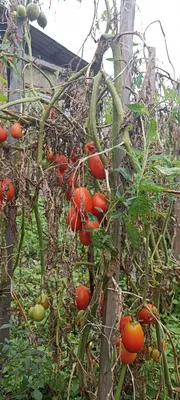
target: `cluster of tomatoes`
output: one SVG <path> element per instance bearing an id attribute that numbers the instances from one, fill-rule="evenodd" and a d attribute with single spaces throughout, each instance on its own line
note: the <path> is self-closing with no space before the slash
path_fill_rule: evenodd
<path id="1" fill-rule="evenodd" d="M 45 148 L 46 158 L 49 162 L 54 162 L 56 166 L 56 174 L 58 185 L 62 187 L 63 183 L 67 185 L 66 198 L 72 203 L 67 216 L 67 222 L 73 232 L 74 231 L 79 232 L 79 237 L 82 244 L 88 247 L 91 243 L 92 230 L 98 228 L 108 208 L 108 202 L 104 194 L 99 192 L 95 193 L 92 197 L 87 188 L 78 185 L 79 178 L 75 171 L 68 174 L 69 166 L 70 166 L 74 169 L 74 165 L 79 159 L 80 149 L 77 148 L 70 151 L 69 161 L 64 154 L 54 154 L 52 149 Z M 105 179 L 105 170 L 102 162 L 96 151 L 96 147 L 93 141 L 85 145 L 85 149 L 89 154 L 94 156 L 89 159 L 89 164 L 90 170 L 93 176 L 98 179 Z M 88 218 L 88 213 L 90 213 L 92 217 Z"/>
<path id="2" fill-rule="evenodd" d="M 31 319 L 35 321 L 39 322 L 43 320 L 45 316 L 45 312 L 49 307 L 49 300 L 47 294 L 43 293 L 36 299 L 36 303 L 34 306 L 30 307 L 28 314 Z"/>
<path id="3" fill-rule="evenodd" d="M 22 137 L 22 129 L 21 125 L 18 122 L 14 123 L 11 127 L 10 132 L 11 136 L 17 139 Z M 6 131 L 2 125 L 0 127 L 0 142 L 4 142 L 6 141 L 8 136 L 8 132 Z"/>
<path id="4" fill-rule="evenodd" d="M 131 316 L 125 316 L 121 318 L 119 325 L 120 335 L 116 339 L 116 346 L 118 347 L 119 355 L 122 364 L 130 364 L 134 362 L 137 356 L 137 353 L 145 348 L 144 343 L 144 332 L 142 328 L 141 324 L 153 324 L 156 322 L 158 315 L 158 310 L 154 305 L 150 304 L 146 304 L 146 306 L 141 309 L 138 315 L 138 321 L 133 322 Z"/>
<path id="5" fill-rule="evenodd" d="M 3 200 L 6 202 L 6 201 L 10 201 L 14 198 L 15 194 L 15 191 L 14 186 L 10 178 L 5 178 L 1 181 L 0 182 L 0 211 L 1 211 Z"/>

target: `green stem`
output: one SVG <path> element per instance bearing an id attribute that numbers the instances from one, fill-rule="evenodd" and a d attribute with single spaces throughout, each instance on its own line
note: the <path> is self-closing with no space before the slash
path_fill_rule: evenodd
<path id="1" fill-rule="evenodd" d="M 114 398 L 114 400 L 119 400 L 120 398 L 120 397 L 122 390 L 123 385 L 126 372 L 127 366 L 128 365 L 122 365 L 122 366 L 119 378 L 118 385 Z"/>
<path id="2" fill-rule="evenodd" d="M 147 304 L 146 303 L 147 294 L 148 290 L 148 280 L 149 264 L 149 238 L 150 234 L 149 227 L 146 227 L 146 253 L 145 270 L 145 279 L 144 286 L 143 301 L 143 305 Z"/>
<path id="3" fill-rule="evenodd" d="M 103 71 L 102 73 L 107 85 L 108 89 L 110 93 L 115 107 L 117 112 L 117 116 L 119 121 L 118 123 L 119 127 L 122 123 L 124 118 L 124 114 L 121 101 L 116 89 L 110 77 Z M 115 133 L 113 138 L 113 140 L 118 138 L 115 138 Z"/>
<path id="4" fill-rule="evenodd" d="M 4 104 L 0 106 L 0 111 L 4 111 L 3 110 L 18 104 L 28 103 L 35 102 L 41 100 L 39 101 L 43 101 L 43 98 L 39 97 L 29 97 L 27 98 L 23 98 L 15 100 L 12 101 Z"/>
<path id="5" fill-rule="evenodd" d="M 30 32 L 28 32 L 27 25 L 27 21 L 24 25 L 24 33 L 25 39 L 27 43 L 29 56 L 29 62 L 30 60 L 29 67 L 30 84 L 30 89 L 36 97 L 37 94 L 35 90 L 34 91 L 33 80 L 33 71 L 32 60 L 33 62 L 32 58 L 32 54 L 31 39 Z"/>
<path id="6" fill-rule="evenodd" d="M 111 11 L 110 7 L 109 2 L 108 0 L 105 0 L 106 9 L 107 13 L 107 21 L 105 33 L 108 33 L 111 27 Z"/>
<path id="7" fill-rule="evenodd" d="M 97 151 L 99 152 L 103 151 L 102 150 L 98 134 L 96 120 L 97 109 L 96 106 L 97 98 L 100 82 L 102 77 L 102 73 L 100 72 L 95 76 L 94 81 L 92 93 L 90 106 L 89 115 L 89 127 L 90 133 L 92 136 L 95 142 Z M 107 164 L 107 160 L 104 154 L 100 154 L 101 161 L 103 162 L 104 166 L 108 165 Z"/>
<path id="8" fill-rule="evenodd" d="M 22 218 L 21 231 L 21 235 L 17 251 L 17 254 L 15 262 L 13 269 L 13 274 L 14 272 L 17 267 L 19 263 L 19 260 L 22 247 L 25 231 L 25 223 L 24 210 L 24 206 L 22 209 Z"/>
<path id="9" fill-rule="evenodd" d="M 133 154 L 131 143 L 129 137 L 128 127 L 126 127 L 123 131 L 123 133 L 122 138 L 128 155 L 131 161 L 132 165 L 136 172 L 140 172 L 141 168 L 140 165 Z"/>
<path id="10" fill-rule="evenodd" d="M 44 251 L 43 234 L 41 221 L 38 208 L 38 197 L 35 201 L 34 208 L 35 215 L 37 227 L 39 243 L 40 256 L 41 268 L 41 276 L 42 278 L 45 274 L 45 262 Z"/>

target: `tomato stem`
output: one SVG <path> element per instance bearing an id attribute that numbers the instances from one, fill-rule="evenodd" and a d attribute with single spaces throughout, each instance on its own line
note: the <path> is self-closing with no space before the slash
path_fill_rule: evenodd
<path id="1" fill-rule="evenodd" d="M 120 398 L 120 397 L 122 390 L 123 385 L 126 372 L 127 366 L 128 365 L 122 365 L 122 366 L 119 378 L 118 385 L 114 398 L 115 400 L 119 400 Z"/>

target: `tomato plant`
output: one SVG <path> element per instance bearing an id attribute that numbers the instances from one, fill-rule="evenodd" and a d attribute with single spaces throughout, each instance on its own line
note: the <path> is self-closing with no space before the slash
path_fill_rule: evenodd
<path id="1" fill-rule="evenodd" d="M 143 307 L 140 311 L 138 315 L 138 319 L 141 323 L 146 324 L 151 324 L 155 323 L 157 318 L 158 318 L 158 311 L 156 307 L 154 305 L 150 304 L 146 304 L 147 308 Z M 153 315 L 154 313 L 154 317 Z"/>
<path id="2" fill-rule="evenodd" d="M 7 131 L 1 126 L 0 127 L 0 142 L 2 142 L 6 141 L 6 140 L 8 136 L 8 135 Z"/>
<path id="3" fill-rule="evenodd" d="M 10 130 L 10 133 L 12 137 L 17 138 L 17 139 L 22 137 L 22 129 L 21 125 L 17 122 L 13 124 Z"/>
<path id="4" fill-rule="evenodd" d="M 122 363 L 123 364 L 130 364 L 134 362 L 137 356 L 137 353 L 135 352 L 129 352 L 125 347 L 122 342 L 121 344 L 120 342 L 119 347 L 119 356 Z"/>
<path id="5" fill-rule="evenodd" d="M 124 329 L 122 333 L 122 341 L 125 347 L 129 352 L 134 353 L 138 352 L 139 351 L 143 348 L 144 344 L 144 333 L 140 323 L 136 322 L 127 322 L 127 324 L 125 324 Z"/>
<path id="6" fill-rule="evenodd" d="M 70 226 L 73 231 L 79 231 L 81 229 L 82 225 L 80 215 L 77 208 L 76 207 L 72 205 L 68 213 L 67 218 L 67 222 L 69 226 Z"/>
<path id="7" fill-rule="evenodd" d="M 120 320 L 119 324 L 119 328 L 121 333 L 123 332 L 124 328 L 127 323 L 132 321 L 132 320 L 131 316 L 123 316 Z"/>
<path id="8" fill-rule="evenodd" d="M 76 205 L 78 208 L 79 209 L 85 213 L 87 212 L 91 212 L 92 210 L 92 198 L 89 192 L 86 188 L 82 187 L 80 187 L 75 189 L 74 194 L 73 200 Z"/>
<path id="9" fill-rule="evenodd" d="M 90 231 L 83 230 L 85 229 L 89 229 L 91 228 L 95 229 L 99 228 L 99 222 L 95 221 L 91 221 L 87 219 L 86 222 L 85 227 L 79 232 L 79 236 L 80 240 L 83 245 L 88 246 L 91 244 L 91 237 L 92 233 L 91 229 Z"/>
<path id="10" fill-rule="evenodd" d="M 79 310 L 84 310 L 88 306 L 90 299 L 90 295 L 89 290 L 87 286 L 81 285 L 76 289 L 75 294 L 76 305 Z"/>

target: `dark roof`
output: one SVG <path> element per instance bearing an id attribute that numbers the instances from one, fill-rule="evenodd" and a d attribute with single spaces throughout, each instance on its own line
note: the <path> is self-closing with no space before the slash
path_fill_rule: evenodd
<path id="1" fill-rule="evenodd" d="M 30 26 L 31 37 L 32 51 L 34 58 L 39 58 L 52 64 L 66 68 L 66 67 L 70 66 L 73 71 L 77 70 L 77 71 L 84 67 L 88 64 L 85 60 L 83 60 L 53 39 L 51 38 L 43 32 L 31 25 Z M 7 27 L 6 10 L 3 4 L 0 3 L 0 35 L 2 38 Z"/>
<path id="2" fill-rule="evenodd" d="M 81 59 L 73 53 L 50 37 L 43 32 L 31 25 L 30 28 L 31 35 L 32 51 L 34 57 L 39 57 L 45 61 L 63 67 L 67 67 L 69 64 L 72 70 L 79 70 L 87 65 L 87 63 L 85 60 Z"/>

